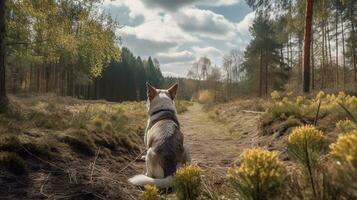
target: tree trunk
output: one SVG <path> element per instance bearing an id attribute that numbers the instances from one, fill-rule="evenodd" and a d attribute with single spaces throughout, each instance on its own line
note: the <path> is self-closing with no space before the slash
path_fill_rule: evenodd
<path id="1" fill-rule="evenodd" d="M 356 64 L 357 66 L 356 54 L 355 37 L 355 32 L 354 23 L 352 19 L 351 18 L 351 29 L 352 33 L 351 31 L 352 45 L 352 60 L 354 72 L 353 73 L 354 81 L 356 85 L 357 82 L 357 68 Z M 352 18 L 352 16 L 350 17 Z"/>
<path id="2" fill-rule="evenodd" d="M 306 18 L 305 23 L 304 42 L 304 57 L 303 76 L 303 92 L 307 92 L 306 93 L 310 91 L 310 49 L 312 34 L 311 35 L 312 30 L 313 12 L 313 6 L 314 0 L 307 0 L 306 5 Z"/>
<path id="3" fill-rule="evenodd" d="M 312 67 L 311 72 L 311 87 L 313 91 L 315 88 L 315 63 L 314 48 L 314 38 L 312 38 L 311 43 L 311 69 Z"/>
<path id="4" fill-rule="evenodd" d="M 325 34 L 324 21 L 322 24 L 322 29 L 321 27 L 322 31 L 322 61 L 321 65 L 322 65 L 321 69 L 322 69 L 320 73 L 321 75 L 321 89 L 324 89 L 325 73 Z"/>
<path id="5" fill-rule="evenodd" d="M 346 66 L 345 51 L 345 43 L 344 30 L 344 26 L 343 22 L 344 24 L 343 19 L 342 21 L 341 19 L 342 33 L 342 46 L 343 50 L 342 48 L 343 53 L 342 51 L 343 61 L 343 86 L 345 92 L 346 89 Z M 341 18 L 342 19 L 342 15 Z"/>
<path id="6" fill-rule="evenodd" d="M 267 55 L 269 54 L 266 52 L 265 61 L 265 97 L 268 97 L 268 82 L 269 84 L 268 75 L 268 66 L 269 64 Z"/>
<path id="7" fill-rule="evenodd" d="M 262 64 L 263 66 L 262 50 L 260 50 L 260 65 L 259 70 L 260 68 L 259 74 L 260 72 L 259 77 L 259 97 L 262 97 L 262 88 L 263 80 L 262 82 L 263 74 L 263 68 Z"/>
<path id="8" fill-rule="evenodd" d="M 338 55 L 339 51 L 338 38 L 338 21 L 339 17 L 338 15 L 338 11 L 336 11 L 336 22 L 335 26 L 336 32 L 335 36 L 336 44 L 336 90 L 340 89 L 339 88 L 339 62 Z"/>
<path id="9" fill-rule="evenodd" d="M 5 36 L 6 32 L 5 17 L 5 0 L 1 0 L 0 3 L 0 112 L 5 111 L 7 106 L 8 102 L 6 94 L 5 77 L 5 59 L 6 53 Z"/>

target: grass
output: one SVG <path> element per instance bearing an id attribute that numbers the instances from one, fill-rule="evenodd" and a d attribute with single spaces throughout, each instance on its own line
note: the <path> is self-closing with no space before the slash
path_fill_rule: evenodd
<path id="1" fill-rule="evenodd" d="M 71 98 L 57 97 L 52 95 L 34 96 L 29 96 L 24 97 L 14 96 L 10 96 L 12 107 L 11 111 L 6 114 L 0 115 L 0 152 L 4 152 L 2 159 L 3 166 L 12 166 L 5 163 L 11 163 L 18 162 L 19 170 L 15 170 L 16 173 L 20 171 L 21 165 L 25 166 L 34 164 L 28 158 L 35 156 L 48 160 L 53 158 L 60 159 L 66 159 L 66 155 L 82 155 L 90 157 L 94 157 L 99 148 L 106 148 L 111 152 L 125 152 L 129 154 L 136 154 L 139 150 L 142 133 L 144 129 L 146 114 L 146 110 L 143 102 L 135 102 L 113 103 L 102 101 L 83 101 Z"/>
<path id="2" fill-rule="evenodd" d="M 186 112 L 188 109 L 188 107 L 193 105 L 193 102 L 182 100 L 176 100 L 175 102 L 177 113 L 180 114 Z"/>
<path id="3" fill-rule="evenodd" d="M 15 153 L 4 151 L 0 151 L 0 169 L 1 167 L 17 175 L 21 175 L 25 173 L 26 173 L 26 168 L 25 161 L 19 156 Z"/>

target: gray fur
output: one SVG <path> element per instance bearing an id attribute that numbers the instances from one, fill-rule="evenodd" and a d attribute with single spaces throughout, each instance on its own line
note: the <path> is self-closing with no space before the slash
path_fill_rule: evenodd
<path id="1" fill-rule="evenodd" d="M 155 184 L 157 186 L 161 188 L 170 186 L 172 182 L 172 176 L 175 172 L 177 168 L 187 162 L 190 162 L 190 156 L 188 150 L 183 146 L 184 136 L 180 129 L 176 115 L 176 108 L 173 99 L 175 95 L 169 90 L 156 90 L 155 95 L 151 100 L 148 97 L 147 105 L 149 118 L 144 138 L 145 145 L 148 150 L 146 156 L 146 165 L 147 171 L 146 176 L 140 175 L 134 177 L 128 180 L 135 185 Z M 148 85 L 153 88 L 152 86 Z"/>

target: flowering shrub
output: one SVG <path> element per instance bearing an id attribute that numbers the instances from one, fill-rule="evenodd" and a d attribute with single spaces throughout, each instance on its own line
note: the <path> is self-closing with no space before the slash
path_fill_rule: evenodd
<path id="1" fill-rule="evenodd" d="M 327 145 L 327 141 L 322 131 L 319 130 L 315 127 L 311 125 L 304 125 L 294 129 L 288 138 L 288 151 L 291 156 L 301 163 L 303 167 L 307 170 L 308 176 L 309 181 L 314 195 L 316 197 L 316 193 L 314 176 L 314 172 L 316 167 L 320 160 L 321 156 L 325 153 Z"/>
<path id="2" fill-rule="evenodd" d="M 268 199 L 279 194 L 281 190 L 283 182 L 285 178 L 286 171 L 284 166 L 282 162 L 278 159 L 278 152 L 270 152 L 266 150 L 259 148 L 245 149 L 240 156 L 241 165 L 237 167 L 229 168 L 227 174 L 228 180 L 239 193 L 243 198 L 248 199 L 257 200 Z"/>
<path id="3" fill-rule="evenodd" d="M 275 89 L 271 94 L 271 98 L 274 100 L 279 100 L 277 99 L 281 98 L 280 93 L 279 95 L 279 91 L 278 93 Z"/>
<path id="4" fill-rule="evenodd" d="M 162 199 L 160 197 L 158 188 L 154 186 L 150 185 L 145 185 L 144 188 L 145 190 L 139 197 L 140 200 L 158 200 Z"/>
<path id="5" fill-rule="evenodd" d="M 340 133 L 345 133 L 353 131 L 357 131 L 357 124 L 356 124 L 353 122 L 349 120 L 343 120 L 339 121 L 336 125 L 336 127 Z"/>
<path id="6" fill-rule="evenodd" d="M 271 115 L 273 119 L 280 118 L 286 118 L 290 116 L 299 116 L 300 114 L 300 110 L 298 106 L 298 105 L 291 101 L 287 98 L 283 98 L 283 100 L 274 102 L 274 104 L 267 109 L 267 112 Z"/>
<path id="7" fill-rule="evenodd" d="M 198 198 L 200 194 L 201 188 L 200 168 L 198 166 L 190 164 L 191 165 L 185 165 L 181 167 L 176 170 L 175 178 L 173 186 L 175 192 L 179 200 L 194 200 Z"/>
<path id="8" fill-rule="evenodd" d="M 338 172 L 338 182 L 351 197 L 357 198 L 357 153 L 357 132 L 351 132 L 339 136 L 336 142 L 330 145 L 330 150 L 331 150 L 330 154 L 332 158 L 336 159 L 335 166 Z"/>
<path id="9" fill-rule="evenodd" d="M 315 127 L 311 125 L 304 125 L 294 129 L 288 138 L 288 150 L 291 156 L 298 160 L 301 164 L 305 165 L 309 164 L 314 165 L 317 163 L 322 154 L 326 151 L 327 143 L 326 138 L 323 133 L 323 132 L 319 130 Z"/>

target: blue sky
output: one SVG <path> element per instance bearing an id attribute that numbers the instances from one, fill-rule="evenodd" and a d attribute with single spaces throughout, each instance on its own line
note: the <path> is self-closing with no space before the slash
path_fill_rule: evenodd
<path id="1" fill-rule="evenodd" d="M 108 13 L 116 19 L 124 27 L 117 30 L 117 34 L 122 37 L 121 45 L 127 47 L 136 55 L 145 58 L 149 56 L 155 57 L 160 61 L 163 74 L 167 76 L 177 76 L 184 77 L 191 66 L 199 57 L 206 56 L 211 59 L 213 64 L 220 66 L 222 62 L 222 56 L 233 49 L 237 49 L 244 50 L 250 39 L 249 28 L 254 18 L 254 13 L 246 4 L 244 0 L 118 0 L 114 1 L 108 0 L 104 0 L 103 10 Z"/>

